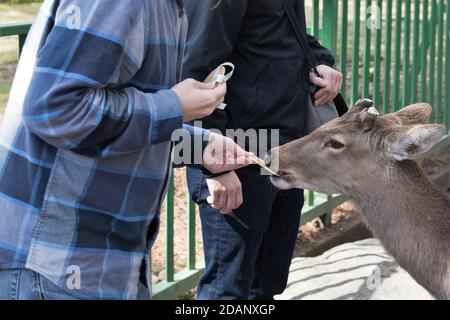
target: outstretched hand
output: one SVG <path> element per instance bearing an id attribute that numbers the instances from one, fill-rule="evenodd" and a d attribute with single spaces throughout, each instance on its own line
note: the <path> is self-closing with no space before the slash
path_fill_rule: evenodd
<path id="1" fill-rule="evenodd" d="M 209 133 L 209 142 L 203 154 L 203 166 L 208 170 L 214 174 L 231 171 L 253 164 L 252 158 L 253 154 L 244 150 L 240 147 L 231 139 L 216 133 Z"/>

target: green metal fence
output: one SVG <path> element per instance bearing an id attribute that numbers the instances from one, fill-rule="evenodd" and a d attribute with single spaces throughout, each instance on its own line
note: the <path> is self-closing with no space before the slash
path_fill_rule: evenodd
<path id="1" fill-rule="evenodd" d="M 384 113 L 395 111 L 409 103 L 420 101 L 427 101 L 434 105 L 435 109 L 433 122 L 445 123 L 450 128 L 450 0 L 348 0 L 306 0 L 309 32 L 319 38 L 324 45 L 332 50 L 337 58 L 337 67 L 344 75 L 344 85 L 342 91 L 351 105 L 361 97 L 371 97 Z M 154 299 L 174 298 L 195 287 L 197 281 L 203 269 L 203 263 L 196 260 L 195 250 L 196 246 L 195 221 L 196 206 L 189 198 L 187 208 L 188 242 L 187 267 L 180 272 L 175 272 L 174 263 L 174 179 L 172 174 L 164 212 L 165 226 L 164 240 L 165 244 L 165 280 L 154 287 Z M 347 200 L 338 194 L 332 196 L 307 192 L 307 202 L 302 214 L 302 224 L 320 217 L 327 224 L 331 223 L 330 214 L 333 208 Z M 9 36 L 18 36 L 18 43 L 21 50 L 29 28 L 29 24 L 0 26 L 0 37 Z M 449 143 L 448 134 L 439 145 L 441 148 Z"/>

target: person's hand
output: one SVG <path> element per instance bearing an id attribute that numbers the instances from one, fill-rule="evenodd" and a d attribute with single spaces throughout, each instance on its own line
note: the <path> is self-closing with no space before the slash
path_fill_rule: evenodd
<path id="1" fill-rule="evenodd" d="M 341 89 L 343 81 L 343 74 L 330 67 L 325 65 L 320 65 L 316 68 L 320 76 L 320 77 L 311 72 L 310 77 L 310 81 L 315 85 L 321 88 L 316 92 L 314 97 L 315 99 L 314 103 L 316 106 L 320 106 L 332 101 L 339 93 Z"/>
<path id="2" fill-rule="evenodd" d="M 208 203 L 214 208 L 219 210 L 223 214 L 230 214 L 234 210 L 240 207 L 243 203 L 242 186 L 240 181 L 236 173 L 233 171 L 218 177 L 206 180 L 209 191 L 211 195 L 207 198 Z"/>
<path id="3" fill-rule="evenodd" d="M 186 122 L 203 118 L 212 114 L 215 110 L 218 107 L 222 104 L 227 90 L 226 83 L 224 83 L 216 87 L 214 84 L 207 84 L 196 81 L 192 79 L 187 79 L 173 87 L 172 90 L 176 93 L 180 100 L 183 110 L 183 121 Z"/>
<path id="4" fill-rule="evenodd" d="M 210 171 L 211 173 L 215 174 L 234 170 L 253 164 L 252 158 L 253 154 L 246 151 L 241 148 L 231 139 L 216 133 L 210 132 L 209 135 L 209 142 L 203 153 L 203 167 Z"/>

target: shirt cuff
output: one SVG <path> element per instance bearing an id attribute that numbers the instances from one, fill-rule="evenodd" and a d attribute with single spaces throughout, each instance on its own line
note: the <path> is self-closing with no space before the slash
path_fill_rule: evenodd
<path id="1" fill-rule="evenodd" d="M 172 135 L 175 130 L 183 128 L 183 109 L 180 100 L 174 91 L 170 90 L 162 90 L 153 94 L 149 94 L 150 104 L 150 113 L 149 115 L 151 124 L 150 131 L 150 138 L 151 144 L 154 144 L 164 142 L 171 141 Z"/>

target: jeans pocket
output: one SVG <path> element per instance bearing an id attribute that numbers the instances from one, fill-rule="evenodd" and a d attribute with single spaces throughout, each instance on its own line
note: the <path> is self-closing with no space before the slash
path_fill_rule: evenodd
<path id="1" fill-rule="evenodd" d="M 78 299 L 71 295 L 62 288 L 58 286 L 46 278 L 40 275 L 38 275 L 39 286 L 41 291 L 41 296 L 43 300 L 76 300 Z"/>
<path id="2" fill-rule="evenodd" d="M 18 300 L 18 289 L 20 274 L 20 269 L 15 269 L 13 270 L 0 270 L 0 300 Z"/>

